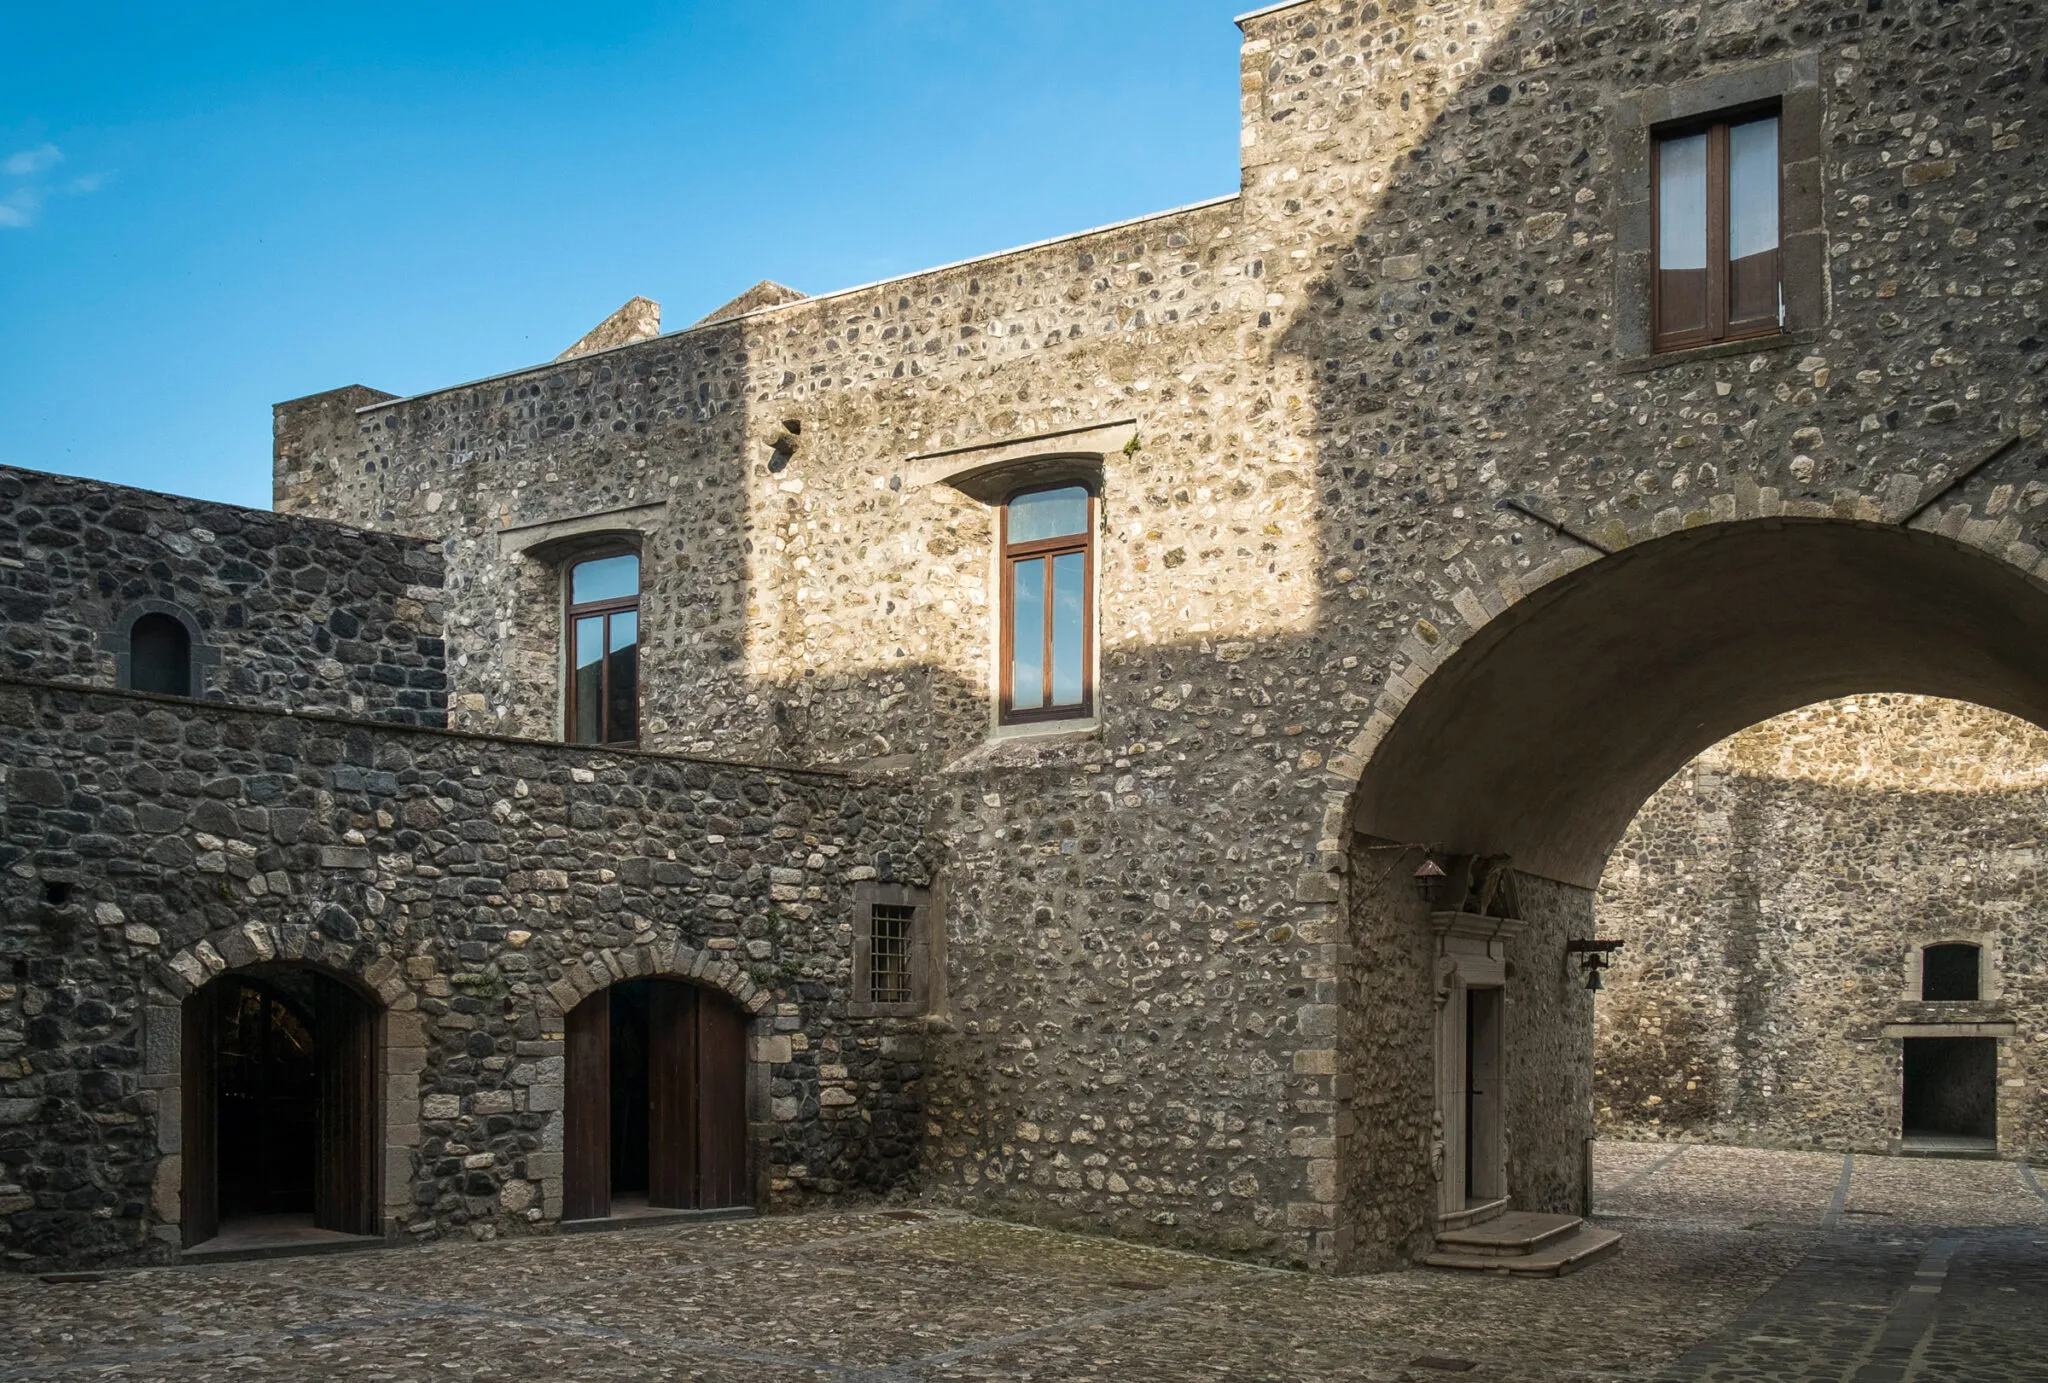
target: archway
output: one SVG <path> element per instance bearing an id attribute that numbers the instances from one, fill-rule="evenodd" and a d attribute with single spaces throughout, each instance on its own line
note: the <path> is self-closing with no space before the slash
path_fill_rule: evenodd
<path id="1" fill-rule="evenodd" d="M 746 1084 L 747 1014 L 722 993 L 679 980 L 640 977 L 592 992 L 566 1014 L 563 1219 L 592 1220 L 656 1209 L 710 1210 L 751 1204 L 747 1159 Z"/>
<path id="2" fill-rule="evenodd" d="M 213 1241 L 255 1242 L 297 1239 L 309 1230 L 370 1236 L 379 1232 L 377 1087 L 379 1010 L 349 985 L 307 966 L 268 964 L 227 973 L 188 996 L 183 1005 L 182 1057 L 184 1241 L 188 1249 Z"/>
<path id="3" fill-rule="evenodd" d="M 1491 616 L 1461 637 L 1418 631 L 1438 645 L 1382 695 L 1376 733 L 1349 804 L 1350 966 L 1346 975 L 1346 1034 L 1363 1086 L 1370 1062 L 1375 1108 L 1356 1112 L 1346 1196 L 1360 1239 L 1395 1249 L 1443 1228 L 1456 1113 L 1446 1103 L 1463 1089 L 1429 1020 L 1461 982 L 1459 952 L 1501 966 L 1506 1192 L 1518 1209 L 1570 1211 L 1582 1206 L 1584 1142 L 1591 1129 L 1591 1005 L 1570 943 L 1591 938 L 1592 898 L 1609 852 L 1650 794 L 1693 756 L 1733 732 L 1800 706 L 1860 692 L 1916 693 L 1968 701 L 2048 726 L 2048 596 L 2029 574 L 1985 552 L 1932 533 L 1860 521 L 1778 519 L 1685 529 L 1599 558 L 1526 593 L 1512 587 L 1482 602 Z M 1511 873 L 1520 893 L 1514 936 L 1460 904 L 1419 903 L 1411 875 L 1426 853 L 1451 871 L 1459 897 L 1490 871 Z"/>

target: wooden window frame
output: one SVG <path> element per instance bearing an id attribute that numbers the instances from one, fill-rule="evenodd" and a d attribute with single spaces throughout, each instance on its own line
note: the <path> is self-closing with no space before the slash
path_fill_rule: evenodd
<path id="1" fill-rule="evenodd" d="M 847 1011 L 851 1017 L 910 1017 L 922 1015 L 929 1009 L 934 948 L 932 941 L 932 891 L 923 887 L 898 884 L 863 883 L 856 886 L 853 952 L 853 983 Z M 913 909 L 907 958 L 909 998 L 901 1002 L 878 1002 L 872 999 L 873 913 L 876 906 L 907 907 Z"/>
<path id="2" fill-rule="evenodd" d="M 1785 330 L 1785 211 L 1787 199 L 1785 117 L 1779 102 L 1774 100 L 1651 128 L 1650 134 L 1649 261 L 1649 308 L 1652 352 L 1659 354 L 1739 341 L 1758 340 L 1781 335 Z M 1728 139 L 1730 127 L 1766 118 L 1777 118 L 1778 232 L 1774 252 L 1780 319 L 1768 325 L 1731 331 L 1728 324 L 1730 280 L 1729 239 L 1730 200 Z M 1700 330 L 1662 332 L 1661 207 L 1661 163 L 1665 142 L 1703 134 L 1707 135 L 1707 324 Z"/>
<path id="3" fill-rule="evenodd" d="M 608 652 L 600 664 L 599 717 L 601 735 L 608 729 L 610 660 L 609 653 L 610 616 L 628 611 L 636 614 L 635 673 L 641 672 L 639 652 L 645 637 L 645 622 L 640 613 L 645 586 L 643 559 L 637 577 L 634 595 L 577 604 L 573 598 L 575 569 L 586 563 L 629 554 L 641 560 L 639 548 L 628 544 L 584 550 L 564 560 L 562 567 L 564 715 L 563 732 L 565 742 L 591 748 L 635 748 L 639 742 L 640 684 L 636 674 L 635 699 L 635 735 L 632 739 L 584 741 L 575 740 L 578 703 L 576 669 L 576 626 L 578 619 L 605 616 L 605 641 Z"/>
<path id="4" fill-rule="evenodd" d="M 1095 683 L 1095 533 L 1099 498 L 1094 487 L 1076 478 L 1036 484 L 1010 491 L 1001 503 L 998 525 L 1000 642 L 999 725 L 1015 725 L 1090 719 L 1095 713 L 1096 688 Z M 1083 694 L 1078 705 L 1051 706 L 1053 608 L 1049 558 L 1077 553 L 1083 557 L 1081 677 Z M 1047 560 L 1046 617 L 1042 666 L 1044 705 L 1020 710 L 1013 706 L 1013 686 L 1015 625 L 1013 568 L 1019 561 Z M 1012 545 L 1009 539 L 1010 505 L 1030 495 L 1079 488 L 1087 495 L 1087 516 L 1082 532 Z"/>

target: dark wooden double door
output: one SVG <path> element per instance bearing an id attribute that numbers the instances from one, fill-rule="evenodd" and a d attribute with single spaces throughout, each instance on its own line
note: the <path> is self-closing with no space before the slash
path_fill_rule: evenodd
<path id="1" fill-rule="evenodd" d="M 747 1165 L 745 1062 L 746 1016 L 721 995 L 685 982 L 653 979 L 624 982 L 593 994 L 566 1016 L 564 1220 L 603 1219 L 626 1205 L 642 1203 L 651 1208 L 714 1209 L 752 1204 Z"/>
<path id="2" fill-rule="evenodd" d="M 222 977 L 186 999 L 183 1011 L 181 1078 L 184 1242 L 188 1247 L 217 1237 L 223 1221 L 296 1220 L 323 1229 L 367 1236 L 378 1233 L 377 1157 L 379 1140 L 375 1106 L 379 1052 L 377 1011 L 348 987 L 316 972 L 279 968 Z"/>

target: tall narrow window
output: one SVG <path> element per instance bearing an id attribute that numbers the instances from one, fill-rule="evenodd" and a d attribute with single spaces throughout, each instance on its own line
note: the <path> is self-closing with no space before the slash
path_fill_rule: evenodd
<path id="1" fill-rule="evenodd" d="M 1654 348 L 1668 350 L 1768 335 L 1780 330 L 1784 321 L 1780 245 L 1780 160 L 1778 115 L 1719 121 L 1657 138 L 1655 145 L 1654 193 L 1655 271 L 1653 288 Z"/>
<path id="2" fill-rule="evenodd" d="M 576 563 L 569 572 L 566 641 L 568 652 L 567 739 L 574 744 L 629 744 L 637 741 L 639 612 L 639 557 L 628 553 L 594 558 Z"/>
<path id="3" fill-rule="evenodd" d="M 192 695 L 192 651 L 190 634 L 178 619 L 166 613 L 149 613 L 136 620 L 129 633 L 128 684 L 131 690 L 177 696 Z"/>
<path id="4" fill-rule="evenodd" d="M 1092 713 L 1093 563 L 1092 557 L 1093 497 L 1086 487 L 1068 486 L 1018 493 L 1003 510 L 1003 678 L 1000 718 L 1006 723 L 1084 717 Z"/>

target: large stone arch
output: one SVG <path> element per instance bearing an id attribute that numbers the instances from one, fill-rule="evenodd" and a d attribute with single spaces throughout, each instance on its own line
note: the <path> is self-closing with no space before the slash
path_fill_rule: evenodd
<path id="1" fill-rule="evenodd" d="M 1585 545 L 1489 589 L 1462 588 L 1453 599 L 1461 619 L 1445 628 L 1423 621 L 1406 636 L 1360 732 L 1327 767 L 1324 848 L 1335 859 L 1353 831 L 1464 853 L 1508 854 L 1525 870 L 1585 886 L 1597 883 L 1600 861 L 1642 801 L 1687 759 L 1726 734 L 1797 706 L 1858 691 L 1910 692 L 1972 701 L 2048 726 L 2048 555 L 2022 540 L 2016 521 L 1979 519 L 1965 504 L 1901 527 L 1868 495 L 1844 495 L 1834 503 L 1787 501 L 1749 487 L 1697 511 L 1666 510 L 1590 534 L 1607 552 Z M 1558 825 L 1589 809 L 1558 811 L 1559 802 L 1591 777 L 1551 771 L 1565 750 L 1512 760 L 1501 752 L 1508 739 L 1535 740 L 1563 722 L 1577 725 L 1583 740 L 1609 739 L 1614 751 L 1582 761 L 1613 776 L 1617 791 L 1601 822 L 1568 843 L 1510 825 L 1494 827 L 1448 804 L 1503 803 L 1513 762 L 1551 776 L 1538 813 Z M 1622 693 L 1616 681 L 1658 667 L 1695 672 L 1721 659 L 1722 685 L 1750 690 L 1682 717 L 1683 697 L 1658 700 L 1639 678 Z M 1546 718 L 1538 713 L 1545 682 L 1564 678 L 1578 691 Z M 1626 701 L 1647 703 L 1638 725 L 1603 714 Z M 1683 581 L 1690 570 L 1698 578 L 1677 605 L 1657 585 Z M 1489 667 L 1516 685 L 1480 691 Z M 1616 692 L 1604 706 L 1592 694 L 1605 682 Z M 1489 720 L 1497 734 L 1473 733 Z"/>
<path id="2" fill-rule="evenodd" d="M 1509 1075 L 1512 1188 L 1519 1209 L 1574 1211 L 1583 1203 L 1582 1155 L 1591 1127 L 1591 1009 L 1567 943 L 1590 934 L 1593 894 L 1608 853 L 1646 799 L 1690 758 L 1728 734 L 1799 706 L 1857 692 L 1917 693 L 1974 702 L 2048 727 L 2048 566 L 2012 524 L 1974 519 L 1965 508 L 1908 528 L 1867 497 L 1832 505 L 1764 503 L 1752 492 L 1687 515 L 1671 509 L 1630 526 L 1613 522 L 1558 559 L 1493 589 L 1459 591 L 1460 622 L 1446 629 L 1423 622 L 1408 636 L 1360 735 L 1330 767 L 1321 854 L 1339 910 L 1337 1071 L 1373 1094 L 1338 1147 L 1339 1215 L 1360 1250 L 1400 1258 L 1427 1243 L 1440 1174 L 1441 1056 L 1433 1056 L 1431 963 L 1447 918 L 1419 900 L 1409 880 L 1423 847 L 1447 856 L 1506 857 L 1518 875 L 1527 928 L 1503 954 L 1520 1067 Z"/>

